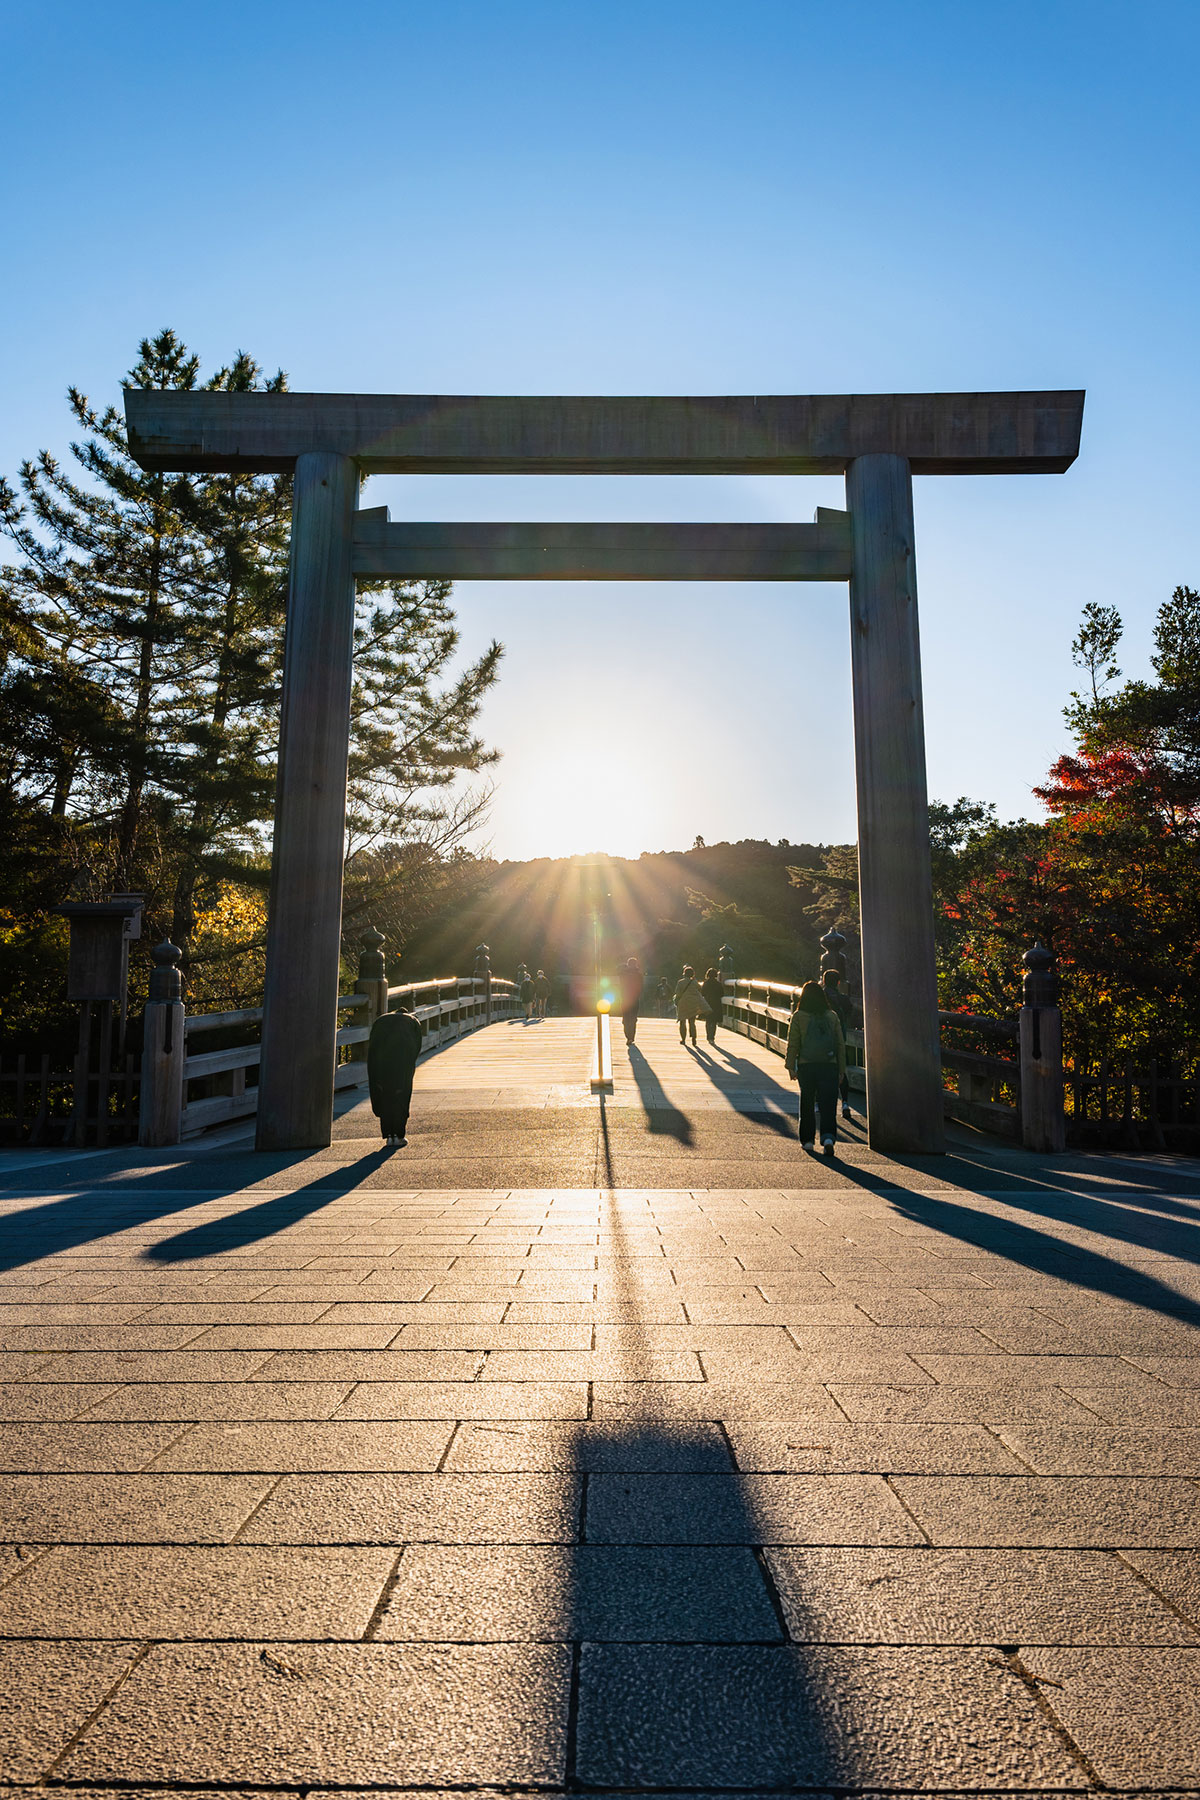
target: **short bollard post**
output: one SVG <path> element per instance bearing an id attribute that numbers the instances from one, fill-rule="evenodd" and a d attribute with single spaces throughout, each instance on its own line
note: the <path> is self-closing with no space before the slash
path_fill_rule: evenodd
<path id="1" fill-rule="evenodd" d="M 182 951 L 166 939 L 152 951 L 154 966 L 150 979 L 148 1000 L 144 1010 L 138 1141 L 142 1146 L 164 1146 L 178 1144 L 182 1136 L 186 1057 L 186 1028 L 179 967 Z"/>
<path id="2" fill-rule="evenodd" d="M 1024 1148 L 1043 1153 L 1061 1153 L 1066 1147 L 1061 1012 L 1057 1004 L 1057 980 L 1051 971 L 1052 955 L 1039 941 L 1024 956 L 1023 1002 L 1019 1016 L 1021 1115 L 1021 1138 Z"/>
<path id="3" fill-rule="evenodd" d="M 354 993 L 366 995 L 367 1007 L 359 1012 L 356 1022 L 365 1025 L 369 1031 L 375 1020 L 389 1010 L 389 995 L 383 947 L 386 940 L 383 934 L 372 928 L 363 935 Z M 365 1041 L 354 1046 L 351 1060 L 366 1061 L 367 1045 Z"/>

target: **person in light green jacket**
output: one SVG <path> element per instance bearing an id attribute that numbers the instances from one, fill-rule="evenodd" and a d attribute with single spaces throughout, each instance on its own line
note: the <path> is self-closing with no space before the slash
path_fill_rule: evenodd
<path id="1" fill-rule="evenodd" d="M 812 1151 L 815 1140 L 815 1112 L 819 1112 L 823 1154 L 831 1159 L 835 1152 L 838 1088 L 845 1071 L 845 1040 L 840 1021 L 819 983 L 810 980 L 803 985 L 790 1021 L 785 1056 L 787 1071 L 799 1082 L 799 1129 L 803 1148 Z"/>

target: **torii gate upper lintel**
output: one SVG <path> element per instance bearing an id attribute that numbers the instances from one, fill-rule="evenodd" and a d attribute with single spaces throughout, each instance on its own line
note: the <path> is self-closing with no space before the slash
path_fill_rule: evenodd
<path id="1" fill-rule="evenodd" d="M 1063 473 L 1078 455 L 1084 398 L 1082 390 L 966 394 L 714 397 L 485 397 L 182 392 L 130 389 L 125 396 L 130 451 L 144 468 L 183 472 L 294 472 L 293 524 L 257 1134 L 259 1149 L 294 1150 L 326 1146 L 331 1138 L 355 576 L 599 579 L 849 580 L 869 1132 L 871 1147 L 891 1153 L 936 1153 L 944 1148 L 911 485 L 912 474 Z M 847 513 L 821 508 L 810 525 L 392 525 L 382 507 L 355 514 L 362 473 L 846 473 Z"/>

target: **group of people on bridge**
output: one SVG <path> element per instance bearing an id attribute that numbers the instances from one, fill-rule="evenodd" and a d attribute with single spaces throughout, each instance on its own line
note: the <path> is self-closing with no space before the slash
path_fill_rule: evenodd
<path id="1" fill-rule="evenodd" d="M 837 968 L 826 968 L 819 981 L 807 980 L 799 991 L 789 1023 L 785 1052 L 785 1068 L 799 1086 L 799 1135 L 804 1150 L 814 1151 L 819 1118 L 822 1152 L 829 1159 L 835 1154 L 839 1097 L 843 1119 L 851 1118 L 846 1067 L 846 1027 L 850 1009 Z M 403 996 L 392 1010 L 373 1023 L 368 1044 L 368 1075 L 371 1104 L 388 1147 L 405 1148 L 415 1068 L 422 1046 L 422 1029 Z M 714 1045 L 725 1002 L 725 983 L 717 968 L 709 967 L 701 981 L 692 965 L 684 965 L 670 1005 L 678 1024 L 680 1045 L 697 1044 L 697 1020 L 703 1019 L 707 1043 Z M 617 979 L 625 1043 L 632 1050 L 645 991 L 645 976 L 638 958 L 628 957 Z M 552 984 L 541 968 L 533 978 L 522 964 L 516 989 L 527 1020 L 545 1017 Z M 665 976 L 658 984 L 657 998 L 669 991 Z"/>

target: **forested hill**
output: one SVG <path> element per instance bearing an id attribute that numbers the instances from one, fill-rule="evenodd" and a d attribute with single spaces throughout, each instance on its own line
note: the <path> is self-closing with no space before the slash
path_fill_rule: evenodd
<path id="1" fill-rule="evenodd" d="M 510 862 L 481 861 L 461 872 L 452 897 L 414 931 L 392 973 L 392 980 L 471 969 L 476 945 L 488 943 L 494 972 L 508 977 L 522 961 L 559 979 L 595 968 L 597 930 L 603 969 L 610 974 L 627 956 L 636 955 L 653 979 L 664 973 L 673 979 L 684 961 L 707 967 L 723 942 L 732 946 L 738 971 L 793 980 L 816 971 L 820 925 L 806 911 L 814 897 L 810 887 L 791 883 L 788 868 L 820 870 L 824 853 L 820 846 L 745 840 L 737 843 L 697 844 L 688 851 L 647 853 L 635 860 L 597 856 Z"/>

